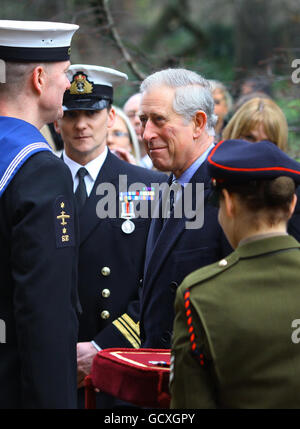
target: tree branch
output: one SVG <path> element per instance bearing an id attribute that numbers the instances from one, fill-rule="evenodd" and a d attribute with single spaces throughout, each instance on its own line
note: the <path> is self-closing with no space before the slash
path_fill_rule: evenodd
<path id="1" fill-rule="evenodd" d="M 116 43 L 117 46 L 131 70 L 138 79 L 143 80 L 147 77 L 146 76 L 139 68 L 125 47 L 116 27 L 111 13 L 109 7 L 108 2 L 109 4 L 109 0 L 103 0 L 103 10 L 106 18 L 113 38 Z"/>

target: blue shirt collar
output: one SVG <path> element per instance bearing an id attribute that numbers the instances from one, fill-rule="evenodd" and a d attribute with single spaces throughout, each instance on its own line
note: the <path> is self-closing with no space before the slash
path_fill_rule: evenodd
<path id="1" fill-rule="evenodd" d="M 209 153 L 212 149 L 214 146 L 214 144 L 211 144 L 207 150 L 198 158 L 194 161 L 194 163 L 186 170 L 183 173 L 177 180 L 177 182 L 181 184 L 183 187 L 187 182 L 188 184 L 195 173 L 203 163 L 206 159 Z M 173 181 L 175 180 L 175 176 L 173 174 Z"/>

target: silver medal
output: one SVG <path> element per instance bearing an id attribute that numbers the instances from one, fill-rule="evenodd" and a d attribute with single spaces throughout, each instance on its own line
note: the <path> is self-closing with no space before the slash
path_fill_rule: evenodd
<path id="1" fill-rule="evenodd" d="M 121 227 L 122 231 L 127 234 L 131 234 L 135 229 L 135 224 L 130 220 L 128 219 L 124 222 L 123 223 Z"/>

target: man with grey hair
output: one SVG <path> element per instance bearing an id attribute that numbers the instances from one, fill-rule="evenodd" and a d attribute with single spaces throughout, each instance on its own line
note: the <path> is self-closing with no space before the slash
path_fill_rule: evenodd
<path id="1" fill-rule="evenodd" d="M 142 347 L 153 348 L 170 348 L 174 315 L 174 301 L 176 289 L 183 280 L 185 276 L 196 269 L 219 260 L 231 251 L 230 247 L 223 234 L 217 220 L 217 208 L 207 203 L 211 190 L 211 178 L 208 173 L 206 157 L 213 148 L 215 117 L 213 100 L 209 82 L 198 74 L 184 69 L 168 69 L 151 74 L 141 85 L 142 97 L 140 111 L 143 139 L 154 166 L 160 170 L 171 172 L 168 184 L 177 181 L 182 196 L 174 196 L 175 203 L 167 219 L 153 218 L 148 235 L 140 307 L 140 326 Z M 196 219 L 201 211 L 203 223 L 192 226 L 193 222 L 187 223 L 188 216 L 187 203 L 194 209 L 190 212 Z M 182 216 L 175 216 L 177 205 L 185 206 Z"/>

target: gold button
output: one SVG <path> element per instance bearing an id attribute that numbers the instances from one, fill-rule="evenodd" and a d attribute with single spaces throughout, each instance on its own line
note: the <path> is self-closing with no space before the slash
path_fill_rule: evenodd
<path id="1" fill-rule="evenodd" d="M 222 259 L 219 263 L 218 265 L 221 267 L 225 267 L 228 263 L 226 259 Z"/>
<path id="2" fill-rule="evenodd" d="M 101 318 L 106 320 L 107 319 L 111 316 L 110 315 L 109 311 L 105 310 L 101 312 Z"/>
<path id="3" fill-rule="evenodd" d="M 109 276 L 111 271 L 109 267 L 103 267 L 101 270 L 101 274 L 104 276 Z"/>
<path id="4" fill-rule="evenodd" d="M 108 289 L 103 289 L 102 292 L 102 297 L 104 298 L 108 298 L 110 295 L 110 290 Z"/>

